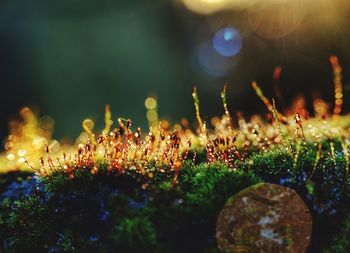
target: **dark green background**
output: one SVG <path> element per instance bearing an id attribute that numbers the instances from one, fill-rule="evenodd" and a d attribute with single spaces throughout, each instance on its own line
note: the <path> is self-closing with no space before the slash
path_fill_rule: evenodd
<path id="1" fill-rule="evenodd" d="M 229 98 L 231 110 L 242 110 L 247 113 L 264 112 L 264 108 L 251 89 L 250 82 L 257 79 L 269 97 L 273 96 L 271 83 L 273 70 L 276 65 L 282 66 L 282 89 L 288 103 L 297 94 L 301 93 L 311 100 L 315 93 L 332 102 L 332 74 L 328 59 L 331 54 L 337 54 L 344 68 L 344 81 L 347 85 L 350 75 L 350 20 L 348 14 L 339 17 L 340 22 L 332 26 L 322 24 L 322 17 L 316 17 L 311 10 L 298 30 L 279 40 L 270 40 L 262 38 L 249 31 L 244 12 L 229 12 L 216 14 L 210 18 L 219 21 L 224 25 L 234 25 L 243 35 L 243 49 L 237 57 L 237 67 L 231 74 L 223 78 L 212 78 L 198 68 L 194 56 L 196 46 L 200 41 L 209 40 L 213 32 L 209 31 L 206 17 L 190 13 L 176 2 L 161 0 L 24 0 L 3 0 L 0 4 L 0 71 L 1 101 L 0 114 L 1 118 L 0 137 L 7 135 L 7 122 L 24 105 L 34 106 L 43 114 L 51 115 L 56 121 L 55 137 L 65 136 L 76 137 L 81 130 L 81 123 L 84 118 L 91 117 L 103 125 L 104 104 L 110 103 L 114 116 L 131 117 L 136 125 L 147 126 L 145 115 L 144 100 L 150 93 L 158 96 L 160 116 L 175 122 L 183 117 L 194 118 L 194 112 L 191 94 L 193 84 L 197 82 L 204 115 L 209 116 L 222 113 L 219 94 L 226 80 L 229 84 Z M 346 85 L 345 100 L 350 95 Z M 342 8 L 348 8 L 350 4 L 342 3 Z M 345 102 L 345 111 L 350 103 Z"/>

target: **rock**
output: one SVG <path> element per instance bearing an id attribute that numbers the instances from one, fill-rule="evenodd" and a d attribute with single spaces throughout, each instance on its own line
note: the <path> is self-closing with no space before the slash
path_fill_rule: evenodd
<path id="1" fill-rule="evenodd" d="M 270 253 L 287 252 L 303 253 L 307 251 L 312 231 L 312 218 L 309 210 L 306 205 L 296 192 L 289 188 L 273 184 L 261 183 L 248 188 L 238 193 L 229 199 L 219 215 L 217 223 L 217 242 L 219 249 L 223 252 L 248 252 Z"/>

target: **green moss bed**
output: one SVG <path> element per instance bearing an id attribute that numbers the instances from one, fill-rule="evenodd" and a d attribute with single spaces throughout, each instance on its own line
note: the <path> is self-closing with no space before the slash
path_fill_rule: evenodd
<path id="1" fill-rule="evenodd" d="M 217 217 L 228 199 L 237 192 L 257 183 L 262 182 L 275 183 L 295 189 L 309 207 L 313 218 L 313 234 L 308 252 L 341 253 L 350 252 L 350 205 L 349 182 L 346 163 L 340 144 L 335 146 L 335 157 L 331 157 L 330 150 L 325 150 L 325 154 L 315 166 L 316 148 L 312 147 L 301 153 L 297 163 L 281 148 L 261 153 L 253 153 L 234 171 L 219 163 L 207 164 L 199 159 L 195 165 L 190 162 L 185 162 L 179 172 L 178 183 L 174 184 L 174 174 L 156 172 L 153 177 L 142 176 L 131 170 L 126 170 L 122 173 L 108 172 L 106 165 L 100 163 L 98 172 L 93 175 L 87 170 L 76 169 L 73 180 L 63 173 L 56 173 L 49 177 L 39 178 L 30 173 L 20 172 L 13 172 L 0 175 L 0 252 L 141 252 L 164 253 L 187 252 L 218 252 L 215 235 Z"/>

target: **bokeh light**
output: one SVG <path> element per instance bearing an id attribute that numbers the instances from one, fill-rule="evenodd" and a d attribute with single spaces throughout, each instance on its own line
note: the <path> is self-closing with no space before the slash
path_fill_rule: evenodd
<path id="1" fill-rule="evenodd" d="M 230 9 L 244 9 L 252 5 L 258 1 L 256 0 L 182 0 L 182 1 L 186 8 L 193 12 L 200 14 L 206 15 L 225 10 Z"/>
<path id="2" fill-rule="evenodd" d="M 264 1 L 256 5 L 248 10 L 248 17 L 249 23 L 252 29 L 255 33 L 261 37 L 269 39 L 278 39 L 287 35 L 291 33 L 297 29 L 301 24 L 306 14 L 306 10 L 308 9 L 308 3 L 303 0 L 295 0 L 291 1 L 283 0 L 279 1 L 273 0 Z"/>
<path id="3" fill-rule="evenodd" d="M 146 114 L 146 116 L 148 120 L 148 121 L 152 122 L 157 120 L 158 119 L 158 115 L 156 111 L 154 110 L 149 110 Z"/>
<path id="4" fill-rule="evenodd" d="M 144 104 L 147 111 L 146 113 L 146 117 L 148 121 L 148 124 L 150 128 L 154 128 L 158 127 L 158 105 L 157 98 L 152 96 L 148 96 L 150 97 L 147 97 Z"/>
<path id="5" fill-rule="evenodd" d="M 90 119 L 85 119 L 82 124 L 83 129 L 87 132 L 92 134 L 92 131 L 94 127 L 94 121 Z"/>
<path id="6" fill-rule="evenodd" d="M 201 14 L 209 14 L 222 10 L 226 9 L 228 6 L 230 1 L 228 0 L 183 0 L 184 5 L 190 10 L 196 13 Z"/>
<path id="7" fill-rule="evenodd" d="M 199 46 L 199 48 L 197 52 L 197 60 L 200 67 L 207 74 L 212 77 L 223 77 L 227 75 L 233 71 L 234 70 L 237 63 L 237 59 L 234 58 L 236 57 L 225 57 L 220 54 L 215 50 L 210 42 L 207 42 Z"/>
<path id="8" fill-rule="evenodd" d="M 145 107 L 148 109 L 155 109 L 157 105 L 157 103 L 156 99 L 152 97 L 148 97 L 145 101 Z"/>
<path id="9" fill-rule="evenodd" d="M 220 55 L 227 57 L 231 57 L 239 53 L 240 50 L 242 46 L 242 39 L 239 33 L 236 29 L 230 27 L 226 27 L 226 28 L 221 29 L 215 33 L 215 34 L 212 41 L 213 47 Z"/>

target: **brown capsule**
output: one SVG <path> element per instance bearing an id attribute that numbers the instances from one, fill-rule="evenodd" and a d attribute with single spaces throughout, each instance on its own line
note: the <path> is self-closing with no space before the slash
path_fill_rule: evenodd
<path id="1" fill-rule="evenodd" d="M 43 167 L 45 163 L 44 162 L 44 158 L 42 157 L 40 157 L 40 163 Z"/>
<path id="2" fill-rule="evenodd" d="M 221 145 L 225 145 L 225 139 L 221 137 L 219 139 Z"/>
<path id="3" fill-rule="evenodd" d="M 122 128 L 124 128 L 124 125 L 121 118 L 119 118 L 118 121 L 119 126 Z"/>
<path id="4" fill-rule="evenodd" d="M 131 126 L 132 121 L 129 119 L 126 121 L 126 127 L 128 130 Z"/>
<path id="5" fill-rule="evenodd" d="M 101 135 L 100 137 L 99 135 L 98 142 L 100 144 L 104 141 L 104 137 Z"/>
<path id="6" fill-rule="evenodd" d="M 78 155 L 80 156 L 82 154 L 83 150 L 80 146 L 78 149 Z"/>
<path id="7" fill-rule="evenodd" d="M 125 131 L 123 127 L 120 127 L 117 133 L 117 137 L 122 137 L 123 136 Z"/>
<path id="8" fill-rule="evenodd" d="M 89 153 L 91 150 L 91 145 L 89 141 L 88 141 L 86 145 L 86 149 Z"/>
<path id="9" fill-rule="evenodd" d="M 150 134 L 150 140 L 152 144 L 155 140 L 155 136 L 152 134 Z"/>
<path id="10" fill-rule="evenodd" d="M 187 143 L 188 144 L 188 148 L 190 148 L 192 144 L 191 139 L 189 139 Z"/>
<path id="11" fill-rule="evenodd" d="M 140 138 L 141 136 L 141 129 L 142 128 L 138 127 L 135 135 L 135 137 L 137 133 L 137 138 Z"/>
<path id="12" fill-rule="evenodd" d="M 232 143 L 233 143 L 237 140 L 238 134 L 235 134 L 232 138 Z"/>

